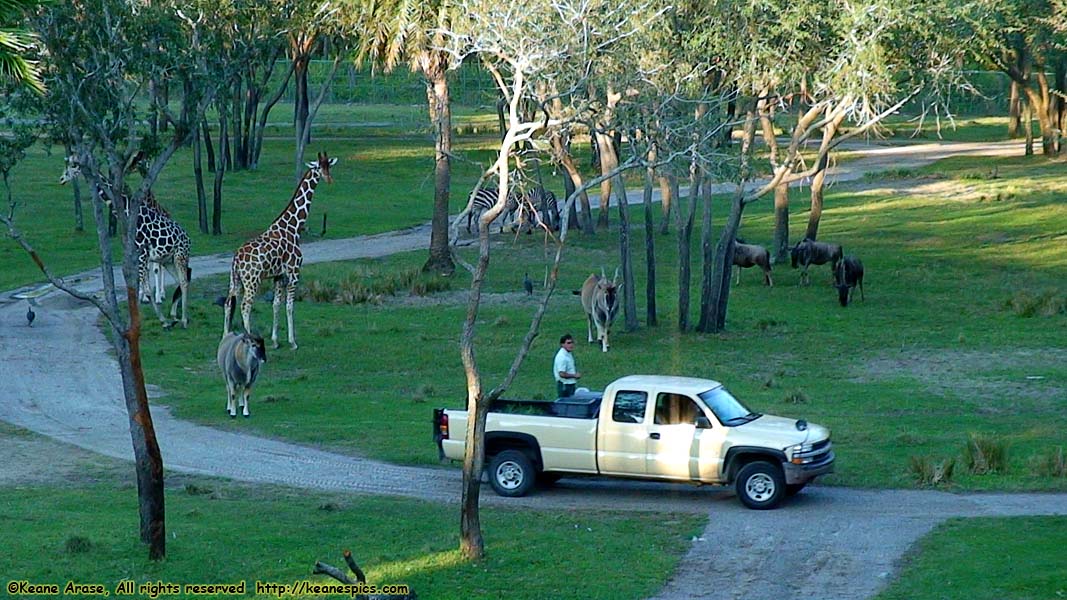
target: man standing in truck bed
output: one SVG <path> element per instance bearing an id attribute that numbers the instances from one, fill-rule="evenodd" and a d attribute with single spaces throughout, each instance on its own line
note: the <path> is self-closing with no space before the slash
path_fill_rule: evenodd
<path id="1" fill-rule="evenodd" d="M 572 335 L 566 334 L 560 338 L 560 347 L 554 359 L 553 373 L 557 386 L 557 396 L 561 398 L 571 396 L 575 393 L 577 381 L 581 376 L 577 371 L 575 361 L 572 352 L 575 343 Z"/>

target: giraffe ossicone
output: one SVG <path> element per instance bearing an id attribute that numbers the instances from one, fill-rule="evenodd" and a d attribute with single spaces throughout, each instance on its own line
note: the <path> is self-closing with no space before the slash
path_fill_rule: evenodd
<path id="1" fill-rule="evenodd" d="M 315 190 L 320 180 L 332 183 L 331 167 L 337 162 L 337 158 L 329 158 L 325 152 L 320 152 L 316 161 L 308 163 L 308 169 L 301 179 L 288 205 L 263 233 L 247 242 L 236 251 L 231 267 L 229 291 L 224 302 L 224 336 L 230 332 L 230 322 L 239 295 L 241 299 L 241 313 L 245 331 L 251 334 L 251 312 L 260 283 L 270 277 L 274 282 L 272 342 L 274 348 L 278 348 L 278 317 L 283 294 L 286 302 L 288 340 L 292 349 L 298 348 L 295 337 L 293 313 L 296 289 L 302 264 L 302 254 L 299 244 L 301 230 L 307 220 Z"/>

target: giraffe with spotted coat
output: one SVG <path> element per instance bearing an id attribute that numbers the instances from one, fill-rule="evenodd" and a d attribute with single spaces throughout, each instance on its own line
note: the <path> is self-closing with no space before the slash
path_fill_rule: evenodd
<path id="1" fill-rule="evenodd" d="M 224 302 L 224 337 L 229 333 L 238 295 L 241 295 L 241 313 L 245 331 L 251 333 L 251 311 L 260 284 L 264 279 L 274 278 L 272 346 L 278 348 L 278 319 L 283 290 L 286 302 L 288 342 L 293 350 L 298 347 L 295 338 L 293 312 L 296 289 L 302 264 L 302 254 L 299 244 L 301 231 L 308 217 L 314 193 L 320 180 L 332 183 L 330 167 L 337 162 L 336 158 L 329 158 L 325 152 L 319 154 L 316 161 L 307 163 L 308 168 L 298 185 L 290 202 L 265 232 L 243 244 L 236 252 L 231 266 L 229 291 Z"/>
<path id="2" fill-rule="evenodd" d="M 141 300 L 148 298 L 156 314 L 164 328 L 170 328 L 176 320 L 178 299 L 182 306 L 181 324 L 184 329 L 188 326 L 187 308 L 188 288 L 191 272 L 189 264 L 191 243 L 187 233 L 156 200 L 153 192 L 148 190 L 138 207 L 135 224 L 135 240 L 138 256 L 138 283 Z M 166 269 L 179 285 L 170 312 L 170 322 L 165 318 L 159 306 L 160 294 L 150 292 L 149 273 L 153 265 Z M 65 184 L 81 174 L 79 163 L 74 156 L 67 159 L 67 166 L 60 179 L 60 184 Z M 117 194 L 122 204 L 122 210 L 129 216 L 129 193 Z M 102 189 L 94 189 L 95 193 L 108 205 L 108 196 Z M 143 157 L 143 153 L 138 153 L 127 168 L 133 168 Z M 161 286 L 162 279 L 160 275 L 159 280 Z"/>

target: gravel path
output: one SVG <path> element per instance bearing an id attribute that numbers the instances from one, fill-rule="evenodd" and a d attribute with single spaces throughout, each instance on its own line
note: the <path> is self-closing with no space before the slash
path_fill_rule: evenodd
<path id="1" fill-rule="evenodd" d="M 708 514 L 709 524 L 657 598 L 743 598 L 755 596 L 780 599 L 824 597 L 858 599 L 870 597 L 884 586 L 906 548 L 937 524 L 948 517 L 1031 514 L 1067 514 L 1067 494 L 951 494 L 923 491 L 872 491 L 812 486 L 780 510 L 765 512 L 744 510 L 727 490 L 676 485 L 586 479 L 560 482 L 553 490 L 506 502 L 486 490 L 482 500 L 488 504 L 558 509 L 579 508 Z M 111 458 L 133 459 L 118 371 L 106 340 L 96 324 L 96 309 L 56 291 L 37 290 L 37 319 L 32 328 L 25 324 L 26 301 L 21 298 L 34 290 L 22 289 L 0 295 L 0 420 Z M 458 470 L 398 466 L 197 425 L 173 418 L 165 406 L 154 404 L 153 415 L 166 467 L 170 471 L 314 489 L 397 496 L 458 503 L 461 482 Z M 1019 144 L 926 144 L 915 146 L 870 147 L 863 158 L 844 164 L 835 179 L 845 181 L 879 169 L 916 167 L 947 155 L 1020 153 Z M 428 225 L 398 232 L 304 245 L 307 263 L 380 256 L 427 247 Z M 0 444 L 0 461 L 30 461 L 34 442 L 19 439 Z M 230 255 L 196 257 L 191 264 L 198 276 L 228 272 Z M 78 277 L 81 291 L 100 290 L 100 274 L 87 273 Z"/>

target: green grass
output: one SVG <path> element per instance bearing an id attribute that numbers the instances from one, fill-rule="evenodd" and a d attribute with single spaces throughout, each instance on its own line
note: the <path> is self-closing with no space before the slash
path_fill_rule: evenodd
<path id="1" fill-rule="evenodd" d="M 1045 600 L 1067 596 L 1067 563 L 1063 559 L 1062 549 L 1067 542 L 1067 517 L 1019 517 L 1001 518 L 953 519 L 943 524 L 925 538 L 905 561 L 902 571 L 891 586 L 876 598 L 880 600 Z"/>
<path id="2" fill-rule="evenodd" d="M 1013 309 L 1012 299 L 1025 290 L 1067 291 L 1055 278 L 1067 264 L 1057 232 L 1067 231 L 1067 209 L 1057 200 L 1067 189 L 1056 162 L 1002 160 L 996 180 L 932 181 L 932 193 L 836 192 L 828 196 L 820 238 L 837 241 L 867 264 L 866 300 L 839 308 L 825 267 L 815 270 L 812 287 L 797 287 L 798 274 L 781 264 L 773 271 L 777 286 L 765 289 L 751 270 L 732 292 L 726 334 L 677 334 L 675 237 L 657 235 L 660 325 L 625 334 L 620 316 L 608 355 L 580 343 L 576 356 L 586 384 L 599 389 L 618 376 L 638 372 L 696 375 L 719 379 L 758 411 L 811 420 L 832 427 L 839 464 L 828 482 L 855 486 L 916 487 L 908 467 L 911 457 L 961 458 L 972 435 L 994 436 L 1008 447 L 1008 468 L 995 474 L 973 475 L 957 469 L 953 489 L 1067 490 L 1067 479 L 1044 475 L 1032 464 L 1061 444 L 1066 420 L 1057 402 L 1067 388 L 1067 373 L 1060 348 L 1065 323 L 1063 314 L 1024 316 Z M 246 430 L 404 463 L 436 464 L 436 454 L 427 427 L 433 407 L 465 405 L 465 385 L 457 347 L 468 277 L 460 271 L 448 291 L 425 298 L 383 297 L 382 302 L 349 305 L 304 301 L 296 307 L 299 351 L 273 351 L 253 398 L 251 419 L 231 422 L 223 416 L 224 388 L 213 361 L 221 311 L 209 303 L 226 286 L 221 277 L 196 281 L 190 330 L 165 332 L 154 326 L 145 328 L 145 363 L 148 381 L 163 386 L 177 415 L 216 427 Z M 520 292 L 523 271 L 539 282 L 547 262 L 541 237 L 507 237 L 495 251 L 477 331 L 479 367 L 488 388 L 501 383 L 537 303 Z M 507 397 L 548 399 L 553 392 L 547 368 L 563 331 L 583 337 L 584 321 L 577 299 L 570 294 L 590 272 L 618 265 L 616 235 L 573 236 L 561 274 L 560 292 L 551 301 L 539 337 Z M 390 258 L 305 267 L 303 280 L 308 287 L 354 278 L 371 285 L 422 264 L 422 251 Z M 751 242 L 769 243 L 770 203 L 755 204 L 741 233 Z M 643 233 L 633 238 L 639 316 L 644 319 Z M 270 305 L 259 302 L 252 320 L 261 331 L 269 330 Z M 800 196 L 794 198 L 793 223 L 805 222 Z"/>
<path id="3" fill-rule="evenodd" d="M 5 547 L 0 559 L 6 582 L 24 580 L 38 584 L 103 583 L 112 594 L 119 581 L 179 583 L 244 583 L 251 592 L 257 581 L 290 584 L 301 579 L 328 584 L 329 577 L 310 575 L 317 559 L 344 569 L 342 549 L 350 548 L 372 585 L 407 584 L 422 598 L 637 598 L 652 594 L 663 585 L 702 524 L 698 516 L 666 514 L 613 514 L 583 511 L 516 511 L 482 508 L 481 519 L 488 556 L 481 562 L 465 562 L 458 553 L 457 507 L 408 500 L 332 495 L 234 484 L 202 479 L 181 479 L 167 490 L 167 560 L 157 563 L 149 561 L 137 535 L 136 491 L 130 486 L 103 485 L 52 487 L 5 488 L 0 521 L 5 533 Z"/>

